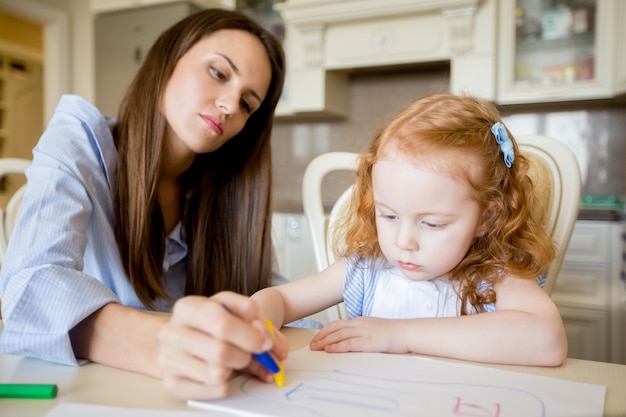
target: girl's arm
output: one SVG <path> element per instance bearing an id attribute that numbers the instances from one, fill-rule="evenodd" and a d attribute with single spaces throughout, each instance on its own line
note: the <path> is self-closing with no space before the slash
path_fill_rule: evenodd
<path id="1" fill-rule="evenodd" d="M 534 281 L 511 277 L 494 286 L 497 296 L 496 311 L 459 317 L 411 319 L 382 319 L 370 317 L 363 317 L 347 321 L 331 322 L 321 330 L 310 343 L 313 350 L 325 350 L 329 352 L 368 351 L 404 353 L 408 352 L 482 362 L 527 365 L 554 366 L 562 364 L 567 354 L 567 340 L 562 320 L 556 307 L 550 298 Z"/>
<path id="2" fill-rule="evenodd" d="M 261 317 L 271 320 L 276 328 L 280 328 L 285 324 L 324 310 L 343 301 L 343 288 L 346 271 L 346 261 L 341 259 L 326 269 L 313 275 L 292 281 L 288 283 L 263 289 L 254 294 L 252 298 L 258 303 Z"/>

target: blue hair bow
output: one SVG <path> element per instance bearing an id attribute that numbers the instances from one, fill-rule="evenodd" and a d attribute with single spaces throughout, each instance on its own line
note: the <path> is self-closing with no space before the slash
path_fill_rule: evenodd
<path id="1" fill-rule="evenodd" d="M 514 157 L 513 145 L 503 124 L 497 121 L 491 128 L 491 132 L 493 133 L 503 155 L 505 164 L 509 168 L 513 165 Z"/>

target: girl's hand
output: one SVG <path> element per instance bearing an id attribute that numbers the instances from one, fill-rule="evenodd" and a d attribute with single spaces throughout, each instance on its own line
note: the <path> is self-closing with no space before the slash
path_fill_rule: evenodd
<path id="1" fill-rule="evenodd" d="M 268 382 L 273 380 L 272 375 L 265 371 L 257 361 L 253 361 L 250 353 L 257 353 L 272 349 L 278 357 L 285 357 L 288 349 L 285 337 L 277 332 L 274 338 L 258 316 L 258 309 L 256 303 L 247 297 L 230 292 L 223 292 L 209 298 L 196 296 L 184 297 L 175 304 L 171 318 L 159 333 L 159 364 L 165 390 L 177 398 L 186 399 L 211 399 L 223 397 L 227 394 L 228 380 L 234 370 L 246 370 Z M 277 344 L 273 349 L 275 339 Z"/>
<path id="2" fill-rule="evenodd" d="M 315 350 L 323 350 L 327 352 L 337 353 L 353 351 L 368 352 L 403 353 L 409 352 L 405 341 L 403 320 L 395 320 L 370 317 L 359 317 L 349 320 L 338 320 L 329 323 L 322 328 L 310 342 L 310 349 Z"/>

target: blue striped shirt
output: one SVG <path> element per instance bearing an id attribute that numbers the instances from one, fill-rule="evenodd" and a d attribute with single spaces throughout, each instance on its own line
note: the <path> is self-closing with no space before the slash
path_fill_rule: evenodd
<path id="1" fill-rule="evenodd" d="M 68 95 L 62 97 L 48 126 L 33 151 L 33 162 L 26 172 L 28 184 L 22 204 L 20 217 L 12 234 L 0 273 L 0 295 L 4 328 L 0 338 L 0 349 L 9 354 L 34 357 L 65 364 L 77 364 L 71 345 L 68 333 L 75 325 L 104 305 L 113 302 L 140 309 L 145 309 L 125 275 L 114 234 L 113 191 L 117 166 L 117 152 L 110 129 L 113 120 L 104 117 L 96 108 L 80 97 Z M 155 307 L 160 311 L 170 311 L 173 301 L 184 295 L 186 268 L 187 245 L 181 238 L 179 224 L 167 238 L 164 265 L 164 283 L 172 300 L 158 300 Z"/>

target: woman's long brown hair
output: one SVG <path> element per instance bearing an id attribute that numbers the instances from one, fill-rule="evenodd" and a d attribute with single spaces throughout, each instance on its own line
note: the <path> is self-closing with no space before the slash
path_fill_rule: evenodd
<path id="1" fill-rule="evenodd" d="M 272 67 L 272 77 L 267 95 L 258 110 L 252 114 L 242 131 L 213 153 L 198 155 L 189 170 L 182 176 L 183 198 L 181 202 L 183 228 L 188 247 L 186 294 L 211 295 L 224 289 L 248 295 L 270 284 L 272 269 L 271 220 L 271 135 L 274 111 L 281 94 L 285 75 L 285 62 L 282 47 L 277 39 L 242 13 L 220 9 L 208 9 L 186 17 L 163 33 L 151 48 L 122 101 L 114 134 L 119 157 L 114 199 L 115 231 L 120 253 L 128 278 L 139 298 L 149 308 L 157 298 L 168 298 L 162 278 L 166 236 L 163 218 L 157 200 L 157 189 L 163 156 L 166 121 L 158 108 L 162 94 L 178 60 L 198 41 L 221 29 L 243 30 L 255 35 L 265 47 Z"/>

